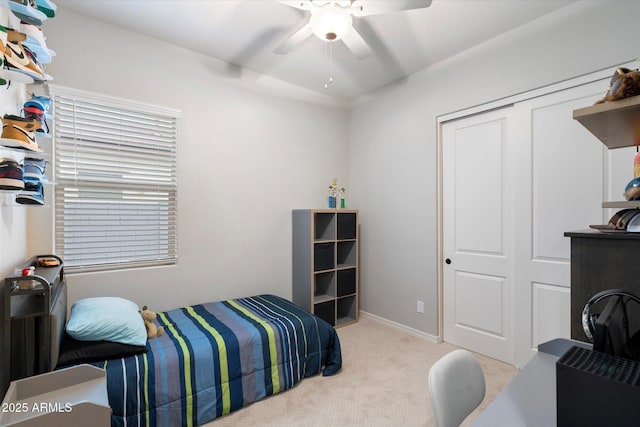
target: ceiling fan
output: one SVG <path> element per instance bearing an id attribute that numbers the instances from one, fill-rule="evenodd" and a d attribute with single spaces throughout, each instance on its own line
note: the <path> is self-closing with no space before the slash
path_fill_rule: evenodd
<path id="1" fill-rule="evenodd" d="M 361 0 L 294 0 L 278 2 L 310 13 L 310 18 L 287 39 L 273 51 L 278 54 L 286 54 L 313 34 L 323 40 L 330 42 L 341 40 L 360 59 L 365 58 L 372 53 L 371 48 L 353 26 L 353 17 L 357 18 L 406 10 L 424 8 L 429 7 L 433 0 L 377 0 L 373 1 Z"/>

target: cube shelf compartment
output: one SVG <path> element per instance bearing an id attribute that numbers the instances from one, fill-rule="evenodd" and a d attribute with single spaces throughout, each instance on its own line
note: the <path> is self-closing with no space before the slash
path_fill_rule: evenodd
<path id="1" fill-rule="evenodd" d="M 328 272 L 314 274 L 314 303 L 322 302 L 328 300 L 334 299 L 336 295 L 336 290 L 335 271 L 330 271 Z"/>
<path id="2" fill-rule="evenodd" d="M 358 318 L 359 267 L 358 263 L 359 243 L 358 210 L 320 209 L 294 210 L 292 214 L 292 256 L 293 302 L 300 307 L 316 315 L 336 327 L 356 322 Z"/>
<path id="3" fill-rule="evenodd" d="M 314 214 L 314 238 L 316 241 L 331 240 L 335 240 L 335 230 L 336 226 L 335 221 L 336 221 L 335 216 L 329 213 L 318 212 Z"/>
<path id="4" fill-rule="evenodd" d="M 314 267 L 314 271 L 319 271 L 330 270 L 334 268 L 335 254 L 335 245 L 332 241 L 331 243 L 318 243 L 314 244 L 313 257 Z"/>
<path id="5" fill-rule="evenodd" d="M 357 305 L 355 296 L 348 297 L 342 298 L 336 300 L 336 326 L 340 326 L 346 324 L 356 321 L 357 317 Z"/>
<path id="6" fill-rule="evenodd" d="M 337 257 L 336 261 L 338 268 L 345 267 L 352 267 L 356 265 L 357 261 L 357 243 L 354 239 L 353 241 L 339 242 L 337 244 Z"/>
<path id="7" fill-rule="evenodd" d="M 327 322 L 333 326 L 336 326 L 335 319 L 335 300 L 330 300 L 332 301 L 327 301 L 322 303 L 314 304 L 313 308 L 314 310 L 314 314 Z"/>
<path id="8" fill-rule="evenodd" d="M 337 217 L 337 240 L 348 240 L 350 239 L 355 240 L 357 236 L 357 213 L 347 213 L 341 212 Z"/>
<path id="9" fill-rule="evenodd" d="M 357 272 L 355 267 L 351 268 L 337 271 L 337 285 L 336 296 L 341 297 L 354 294 L 356 293 L 356 282 L 357 278 L 356 276 Z"/>

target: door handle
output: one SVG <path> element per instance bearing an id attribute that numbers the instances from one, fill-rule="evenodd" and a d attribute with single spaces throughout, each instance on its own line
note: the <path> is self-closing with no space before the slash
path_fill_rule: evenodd
<path id="1" fill-rule="evenodd" d="M 452 263 L 451 259 L 447 258 L 445 261 L 445 263 L 449 265 L 450 264 Z"/>

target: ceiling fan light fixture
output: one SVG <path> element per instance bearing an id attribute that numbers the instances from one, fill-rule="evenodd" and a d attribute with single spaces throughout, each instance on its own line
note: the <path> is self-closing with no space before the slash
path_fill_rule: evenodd
<path id="1" fill-rule="evenodd" d="M 331 41 L 340 40 L 352 27 L 352 17 L 349 12 L 337 6 L 333 3 L 326 4 L 326 6 L 313 10 L 310 20 L 310 25 L 315 35 L 319 38 L 326 41 Z"/>

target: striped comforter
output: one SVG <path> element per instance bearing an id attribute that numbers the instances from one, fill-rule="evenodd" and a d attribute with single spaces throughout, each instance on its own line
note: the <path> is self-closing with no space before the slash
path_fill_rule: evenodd
<path id="1" fill-rule="evenodd" d="M 157 323 L 165 327 L 165 335 L 148 341 L 146 354 L 99 363 L 107 370 L 107 385 L 113 426 L 197 426 L 234 411 L 250 403 L 292 387 L 303 378 L 318 374 L 331 375 L 341 369 L 341 356 L 339 340 L 334 328 L 322 320 L 298 308 L 287 300 L 271 295 L 263 295 L 191 306 L 158 314 Z"/>

